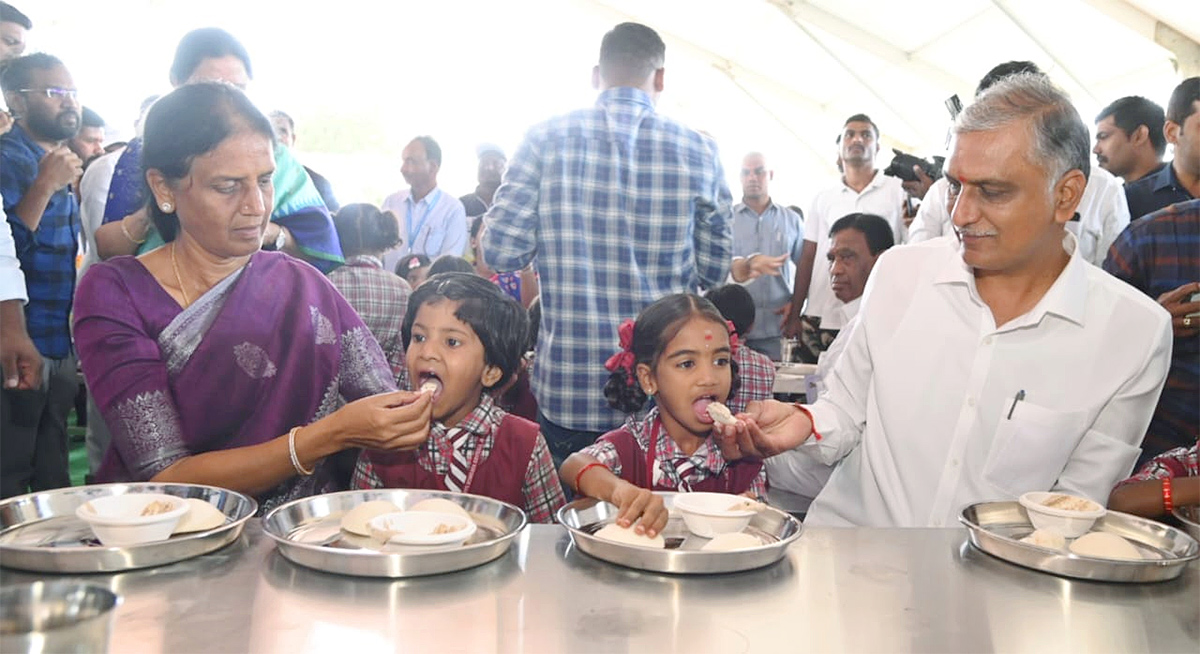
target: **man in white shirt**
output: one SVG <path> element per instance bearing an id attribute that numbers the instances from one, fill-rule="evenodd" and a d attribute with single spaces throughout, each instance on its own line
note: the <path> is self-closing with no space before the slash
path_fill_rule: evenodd
<path id="1" fill-rule="evenodd" d="M 402 243 L 384 256 L 384 268 L 391 271 L 399 259 L 409 254 L 424 254 L 433 260 L 443 255 L 463 256 L 468 244 L 468 226 L 463 205 L 457 198 L 442 191 L 437 185 L 437 177 L 442 161 L 442 149 L 431 136 L 418 136 L 404 148 L 401 173 L 411 188 L 392 194 L 383 201 L 382 209 L 393 213 L 398 218 Z"/>
<path id="2" fill-rule="evenodd" d="M 1074 219 L 1066 226 L 1078 239 L 1078 246 L 1082 257 L 1093 265 L 1101 266 L 1111 245 L 1130 222 L 1131 217 L 1122 182 L 1102 167 L 1092 167 L 1085 189 Z M 952 233 L 953 229 L 947 204 L 948 181 L 944 177 L 935 181 L 926 194 L 910 227 L 907 243 L 916 243 Z M 1018 73 L 1043 74 L 1036 64 L 1026 61 L 1011 61 L 995 66 L 980 82 L 976 91 L 976 96 L 1007 76 Z"/>
<path id="3" fill-rule="evenodd" d="M 1171 352 L 1171 317 L 1156 302 L 1081 259 L 1075 238 L 1066 228 L 1082 196 L 1089 168 L 1089 133 L 1066 96 L 1042 75 L 1010 76 L 983 94 L 958 117 L 947 168 L 956 236 L 890 250 L 877 263 L 864 294 L 858 321 L 819 401 L 804 408 L 771 401 L 750 406 L 737 427 L 719 430 L 725 457 L 788 455 L 797 446 L 827 463 L 841 462 L 807 514 L 812 524 L 923 527 L 952 526 L 963 507 L 979 501 L 1013 499 L 1031 490 L 1061 490 L 1105 503 L 1114 484 L 1130 472 L 1166 376 Z"/>
<path id="4" fill-rule="evenodd" d="M 815 363 L 817 355 L 842 325 L 837 313 L 840 303 L 832 293 L 827 266 L 814 264 L 825 261 L 830 243 L 829 230 L 837 219 L 855 212 L 870 213 L 883 217 L 892 227 L 896 242 L 904 242 L 905 230 L 902 212 L 905 200 L 905 192 L 898 178 L 887 176 L 874 165 L 879 148 L 879 130 L 866 114 L 856 114 L 847 120 L 837 141 L 844 174 L 839 185 L 821 192 L 814 198 L 811 210 L 805 219 L 805 242 L 797 268 L 789 314 L 783 328 L 784 336 L 803 338 L 808 363 Z M 825 339 L 816 335 L 817 330 L 828 332 Z"/>

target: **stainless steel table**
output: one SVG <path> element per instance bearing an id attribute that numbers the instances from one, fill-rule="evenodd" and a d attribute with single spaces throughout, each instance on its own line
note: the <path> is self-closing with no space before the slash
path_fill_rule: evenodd
<path id="1" fill-rule="evenodd" d="M 1019 568 L 969 548 L 963 529 L 808 529 L 779 564 L 746 573 L 704 577 L 686 577 L 637 572 L 594 560 L 571 547 L 562 527 L 538 525 L 528 528 L 505 557 L 475 569 L 433 577 L 392 581 L 338 576 L 296 566 L 277 553 L 256 519 L 237 542 L 219 552 L 178 564 L 122 574 L 86 576 L 89 581 L 110 587 L 122 595 L 111 646 L 114 652 L 434 652 L 734 652 L 855 651 L 859 652 L 1102 651 L 1196 652 L 1200 647 L 1200 568 L 1194 562 L 1177 581 L 1147 585 L 1124 585 L 1066 580 Z M 12 584 L 46 577 L 3 569 L 0 584 Z"/>

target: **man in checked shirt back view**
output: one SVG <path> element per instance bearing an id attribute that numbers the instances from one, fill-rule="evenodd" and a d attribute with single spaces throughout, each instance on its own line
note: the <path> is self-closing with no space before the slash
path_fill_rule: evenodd
<path id="1" fill-rule="evenodd" d="M 603 363 L 618 349 L 618 324 L 665 295 L 716 286 L 725 279 L 732 256 L 731 199 L 713 140 L 655 112 L 655 103 L 664 86 L 665 45 L 654 29 L 635 23 L 620 23 L 603 37 L 598 65 L 593 70 L 593 85 L 601 92 L 594 106 L 551 119 L 532 128 L 511 160 L 486 218 L 481 243 L 485 262 L 500 273 L 520 270 L 535 260 L 541 283 L 542 319 L 532 386 L 539 405 L 539 421 L 557 467 L 568 456 L 622 423 L 625 417 L 609 407 L 601 389 L 609 374 Z"/>

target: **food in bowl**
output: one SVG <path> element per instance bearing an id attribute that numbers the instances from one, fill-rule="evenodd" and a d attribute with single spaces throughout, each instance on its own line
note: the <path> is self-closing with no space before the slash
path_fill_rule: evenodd
<path id="1" fill-rule="evenodd" d="M 190 533 L 214 529 L 225 524 L 226 516 L 221 510 L 205 500 L 196 498 L 185 498 L 188 510 L 179 521 L 171 534 Z"/>
<path id="2" fill-rule="evenodd" d="M 1138 549 L 1127 540 L 1119 535 L 1107 532 L 1093 532 L 1083 535 L 1072 542 L 1069 549 L 1072 553 L 1082 556 L 1110 559 L 1140 560 L 1144 558 Z"/>
<path id="3" fill-rule="evenodd" d="M 610 523 L 594 533 L 594 537 L 626 545 L 659 549 L 665 549 L 665 539 L 661 534 L 651 537 L 636 532 L 633 527 L 625 528 L 615 523 Z"/>
<path id="4" fill-rule="evenodd" d="M 1076 538 L 1088 532 L 1096 521 L 1105 515 L 1106 509 L 1097 503 L 1088 499 L 1055 492 L 1033 491 L 1023 494 L 1018 501 L 1025 509 L 1030 521 L 1035 528 L 1054 532 L 1066 538 Z M 1052 500 L 1057 504 L 1074 507 L 1090 506 L 1092 508 L 1062 508 L 1045 504 L 1046 500 Z M 1056 499 L 1058 497 L 1069 499 Z"/>
<path id="5" fill-rule="evenodd" d="M 721 533 L 741 532 L 757 512 L 756 508 L 748 508 L 748 498 L 738 495 L 709 492 L 692 492 L 677 494 L 673 501 L 673 508 L 683 517 L 685 524 L 691 533 L 704 538 L 712 538 Z"/>
<path id="6" fill-rule="evenodd" d="M 369 521 L 376 516 L 398 512 L 402 509 L 389 501 L 376 500 L 361 503 L 345 513 L 340 522 L 341 529 L 350 533 L 362 536 L 370 536 Z"/>
<path id="7" fill-rule="evenodd" d="M 88 524 L 97 538 L 105 546 L 125 546 L 165 540 L 171 536 L 173 531 L 189 508 L 183 498 L 157 493 L 128 493 L 95 498 L 77 507 L 76 516 Z"/>
<path id="8" fill-rule="evenodd" d="M 762 546 L 763 542 L 757 537 L 743 532 L 727 533 L 719 534 L 710 541 L 701 547 L 701 551 L 727 552 L 758 547 Z"/>
<path id="9" fill-rule="evenodd" d="M 1042 500 L 1041 504 L 1047 507 L 1072 511 L 1094 511 L 1101 507 L 1096 503 L 1084 498 L 1061 494 L 1051 494 L 1050 496 Z"/>

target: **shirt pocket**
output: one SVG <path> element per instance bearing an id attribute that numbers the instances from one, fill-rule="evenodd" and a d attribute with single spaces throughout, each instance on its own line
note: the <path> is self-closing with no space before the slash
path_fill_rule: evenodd
<path id="1" fill-rule="evenodd" d="M 1017 401 L 1009 413 L 1010 400 L 1006 400 L 983 471 L 984 480 L 1010 497 L 1017 497 L 1025 492 L 1036 490 L 1048 491 L 1059 477 L 1086 430 L 1086 413 L 1081 411 L 1071 412 L 1053 410 L 1024 401 Z"/>

